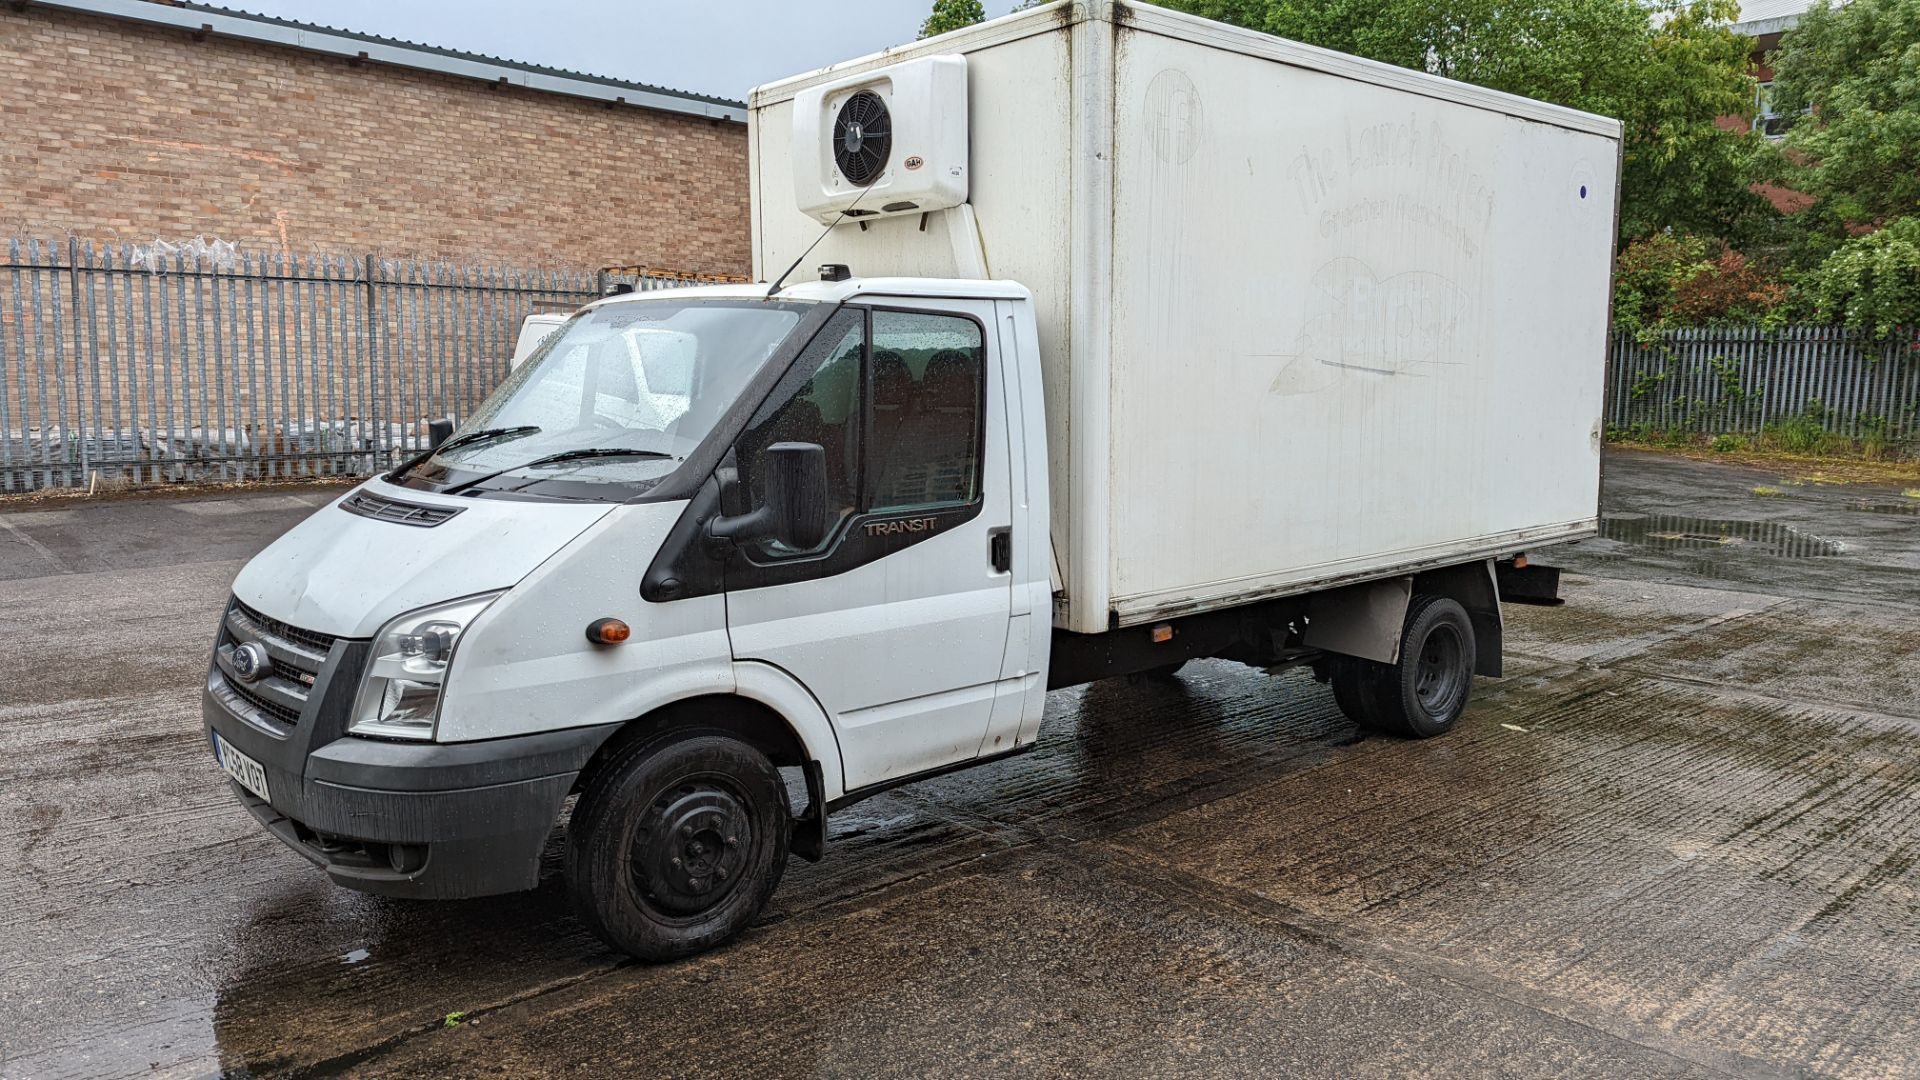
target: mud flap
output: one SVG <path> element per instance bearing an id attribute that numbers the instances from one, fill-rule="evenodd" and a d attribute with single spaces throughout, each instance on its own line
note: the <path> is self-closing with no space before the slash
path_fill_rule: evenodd
<path id="1" fill-rule="evenodd" d="M 1517 566 L 1514 560 L 1504 560 L 1495 563 L 1495 574 L 1500 602 L 1549 606 L 1557 606 L 1566 602 L 1557 594 L 1561 572 L 1558 567 L 1530 563 Z"/>
<path id="2" fill-rule="evenodd" d="M 1310 598 L 1307 627 L 1301 642 L 1309 647 L 1389 664 L 1397 660 L 1400 638 L 1412 589 L 1412 577 L 1401 576 L 1360 583 L 1315 594 Z"/>
<path id="3" fill-rule="evenodd" d="M 827 816 L 825 807 L 823 769 L 819 761 L 808 761 L 802 766 L 808 798 L 808 806 L 804 814 L 793 819 L 790 841 L 790 851 L 806 861 L 816 863 L 823 859 L 827 833 Z"/>

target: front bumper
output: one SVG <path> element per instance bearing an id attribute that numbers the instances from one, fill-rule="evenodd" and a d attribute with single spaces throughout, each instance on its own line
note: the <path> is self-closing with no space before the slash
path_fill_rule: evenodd
<path id="1" fill-rule="evenodd" d="M 285 730 L 247 713 L 222 687 L 216 670 L 203 697 L 203 727 L 264 766 L 271 803 L 231 783 L 242 803 L 271 833 L 326 872 L 336 884 L 361 891 L 413 898 L 466 898 L 530 889 L 537 885 L 541 853 L 578 773 L 618 725 L 573 729 L 473 743 L 451 744 L 383 742 L 342 735 L 320 743 L 317 731 Z"/>

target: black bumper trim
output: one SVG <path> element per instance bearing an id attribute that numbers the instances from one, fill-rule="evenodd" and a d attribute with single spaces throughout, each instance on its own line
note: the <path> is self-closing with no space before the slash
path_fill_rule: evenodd
<path id="1" fill-rule="evenodd" d="M 326 871 L 337 884 L 362 891 L 417 898 L 461 898 L 524 890 L 537 886 L 541 853 L 580 770 L 620 725 L 601 725 L 467 743 L 401 743 L 340 736 L 301 753 L 310 742 L 275 738 L 236 715 L 226 701 L 210 691 L 203 696 L 204 726 L 261 763 L 268 776 L 271 804 L 229 784 L 245 806 L 273 835 Z"/>
<path id="2" fill-rule="evenodd" d="M 461 899 L 527 890 L 537 886 L 541 853 L 552 830 L 554 814 L 525 820 L 519 829 L 460 838 L 443 838 L 412 846 L 413 869 L 397 870 L 389 860 L 390 849 L 407 841 L 346 837 L 293 818 L 234 784 L 231 789 L 256 820 L 286 846 L 326 872 L 337 885 L 358 891 L 414 899 Z M 564 786 L 547 804 L 556 812 L 565 795 Z"/>

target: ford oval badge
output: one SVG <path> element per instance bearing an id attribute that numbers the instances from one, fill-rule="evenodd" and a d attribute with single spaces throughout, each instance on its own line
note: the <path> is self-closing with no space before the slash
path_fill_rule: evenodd
<path id="1" fill-rule="evenodd" d="M 236 647 L 233 651 L 230 661 L 234 676 L 243 682 L 250 683 L 257 681 L 270 667 L 270 658 L 264 647 L 256 642 L 247 642 Z"/>

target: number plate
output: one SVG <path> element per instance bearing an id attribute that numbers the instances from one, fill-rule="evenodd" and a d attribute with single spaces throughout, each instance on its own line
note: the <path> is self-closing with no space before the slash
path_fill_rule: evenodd
<path id="1" fill-rule="evenodd" d="M 234 748 L 215 732 L 212 737 L 217 761 L 226 774 L 262 800 L 270 801 L 268 781 L 264 767 L 255 760 Z"/>

